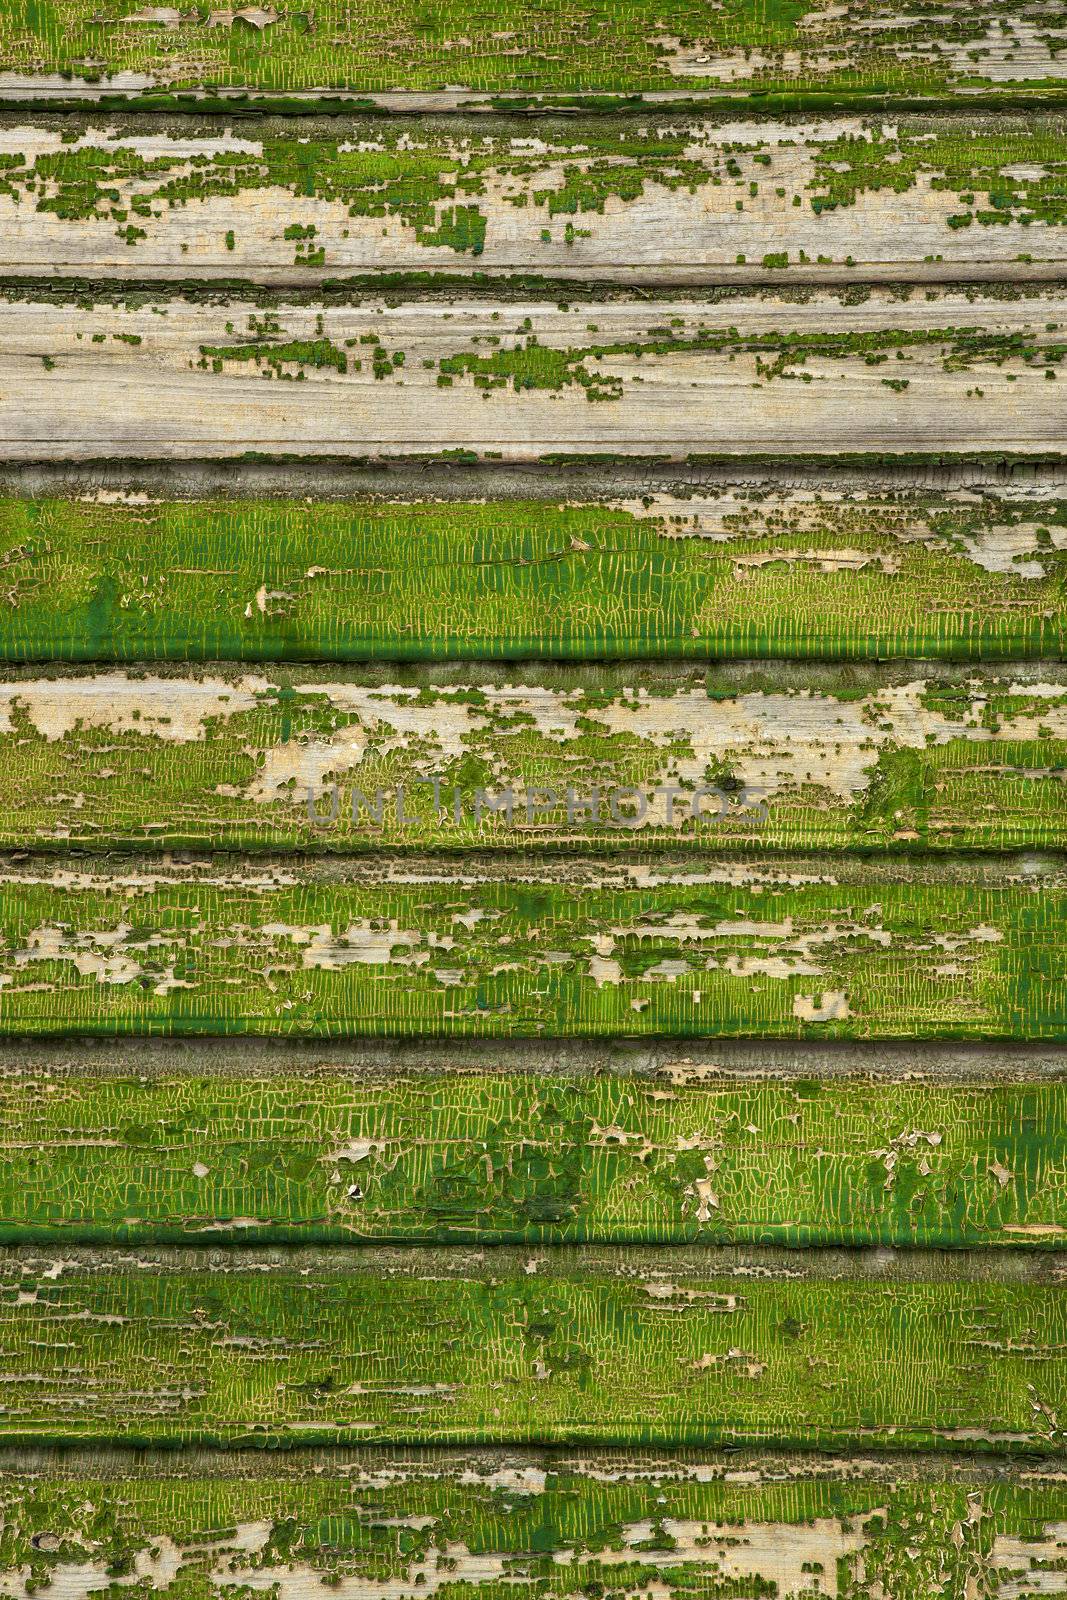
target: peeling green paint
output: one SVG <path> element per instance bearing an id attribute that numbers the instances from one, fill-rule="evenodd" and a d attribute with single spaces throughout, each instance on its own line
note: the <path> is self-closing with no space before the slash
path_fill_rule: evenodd
<path id="1" fill-rule="evenodd" d="M 0 500 L 0 571 L 6 603 L 0 609 L 0 655 L 9 660 L 327 659 L 649 655 L 752 657 L 932 656 L 993 659 L 1059 656 L 1067 649 L 1067 618 L 1062 593 L 1067 570 L 1067 502 L 1058 497 L 907 490 L 895 495 L 873 488 L 860 495 L 789 496 L 753 488 L 661 497 L 626 510 L 601 502 L 402 503 L 221 499 L 95 504 L 70 499 Z"/>

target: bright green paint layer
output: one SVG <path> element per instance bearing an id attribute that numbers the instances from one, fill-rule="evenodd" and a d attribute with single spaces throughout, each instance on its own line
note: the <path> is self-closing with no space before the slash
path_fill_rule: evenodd
<path id="1" fill-rule="evenodd" d="M 121 1443 L 535 1442 L 741 1444 L 890 1448 L 952 1446 L 1057 1453 L 1065 1438 L 1055 1419 L 1067 1403 L 1067 1367 L 1058 1357 L 1067 1335 L 1062 1257 L 906 1254 L 897 1265 L 880 1254 L 710 1251 L 562 1250 L 531 1258 L 529 1248 L 468 1251 L 458 1248 L 276 1254 L 187 1252 L 150 1259 L 65 1253 L 62 1263 L 17 1250 L 0 1254 L 0 1325 L 8 1382 L 0 1435 L 12 1443 L 88 1439 Z"/>
<path id="2" fill-rule="evenodd" d="M 171 23 L 129 20 L 145 11 L 121 0 L 10 0 L 0 36 L 0 64 L 24 72 L 65 71 L 97 81 L 116 71 L 142 72 L 167 92 L 224 84 L 279 92 L 335 88 L 363 92 L 453 87 L 519 93 L 711 88 L 729 94 L 778 89 L 918 94 L 992 85 L 1002 92 L 1054 82 L 1063 75 L 1056 57 L 1062 46 L 1062 5 L 980 3 L 958 12 L 885 4 L 814 9 L 804 0 L 730 0 L 715 6 L 688 0 L 666 14 L 649 0 L 584 0 L 583 5 L 522 7 L 504 0 L 479 11 L 447 0 L 428 5 L 395 0 L 356 12 L 346 0 L 324 0 L 312 7 L 287 10 L 263 28 L 241 22 L 211 26 L 208 16 L 227 18 L 226 10 L 174 8 Z"/>
<path id="3" fill-rule="evenodd" d="M 0 1457 L 0 1571 L 57 1592 L 93 1571 L 103 1582 L 135 1576 L 174 1600 L 215 1600 L 247 1585 L 312 1596 L 322 1583 L 365 1596 L 388 1582 L 406 1591 L 421 1580 L 446 1600 L 512 1600 L 516 1594 L 555 1600 L 564 1577 L 570 1593 L 628 1595 L 651 1587 L 673 1600 L 802 1600 L 818 1591 L 850 1600 L 931 1593 L 997 1595 L 1013 1584 L 1048 1594 L 1063 1571 L 1059 1532 L 1067 1514 L 1067 1494 L 1053 1467 L 1034 1466 L 1019 1476 L 974 1462 L 836 1462 L 808 1457 L 693 1456 L 601 1451 L 587 1461 L 541 1452 L 415 1454 L 348 1449 L 345 1453 L 296 1451 L 263 1458 L 228 1455 L 41 1454 Z"/>
<path id="4" fill-rule="evenodd" d="M 96 1077 L 91 1056 L 82 1072 L 52 1074 L 28 1062 L 0 1078 L 0 1236 L 7 1241 L 277 1242 L 370 1240 L 802 1244 L 1053 1245 L 1066 1241 L 1067 1082 L 920 1081 L 886 1074 L 812 1079 L 688 1077 L 683 1065 L 663 1074 L 456 1073 L 443 1058 L 439 1072 L 364 1078 L 329 1069 L 204 1077 L 195 1063 L 162 1064 L 161 1074 Z"/>
<path id="5" fill-rule="evenodd" d="M 995 671 L 918 665 L 818 668 L 783 665 L 694 668 L 638 664 L 589 668 L 523 665 L 242 670 L 216 665 L 201 671 L 87 670 L 0 675 L 0 840 L 6 847 L 266 847 L 338 851 L 389 846 L 568 846 L 664 842 L 707 848 L 999 849 L 1067 846 L 1067 670 L 1051 663 Z"/>
<path id="6" fill-rule="evenodd" d="M 0 656 L 8 660 L 449 658 L 524 654 L 572 657 L 616 655 L 1056 657 L 1067 647 L 1067 554 L 1054 545 L 1067 525 L 1067 502 L 909 494 L 838 499 L 813 507 L 753 490 L 713 497 L 715 540 L 701 536 L 697 509 L 686 499 L 663 501 L 643 516 L 608 506 L 533 503 L 386 505 L 233 500 L 135 506 L 93 505 L 64 500 L 0 501 L 0 551 L 7 603 L 0 607 Z M 972 553 L 1013 539 L 1006 571 L 987 570 Z"/>
<path id="7" fill-rule="evenodd" d="M 327 1036 L 448 1034 L 485 1036 L 656 1034 L 783 1037 L 1067 1039 L 1067 878 L 1061 866 L 1035 858 L 907 863 L 809 857 L 751 864 L 700 858 L 554 859 L 545 856 L 379 857 L 318 865 L 297 859 L 218 858 L 183 863 L 101 858 L 55 866 L 8 857 L 0 863 L 0 1028 L 7 1033 L 207 1033 Z"/>

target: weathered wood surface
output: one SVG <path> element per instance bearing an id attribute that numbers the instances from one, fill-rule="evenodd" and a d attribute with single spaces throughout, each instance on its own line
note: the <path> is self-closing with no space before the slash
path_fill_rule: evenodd
<path id="1" fill-rule="evenodd" d="M 28 1581 L 77 1600 L 89 1591 L 131 1585 L 200 1600 L 264 1590 L 288 1600 L 315 1600 L 326 1584 L 349 1600 L 378 1600 L 425 1590 L 446 1600 L 508 1600 L 518 1589 L 538 1600 L 597 1587 L 626 1598 L 649 1588 L 671 1600 L 699 1594 L 805 1600 L 824 1595 L 877 1600 L 886 1595 L 1018 1596 L 1064 1592 L 1063 1539 L 1067 1501 L 1060 1464 L 1034 1464 L 1014 1472 L 1002 1465 L 897 1456 L 887 1462 L 860 1456 L 839 1461 L 803 1456 L 598 1451 L 580 1456 L 547 1451 L 290 1451 L 269 1456 L 193 1451 L 149 1455 L 82 1448 L 72 1452 L 6 1451 L 0 1457 L 0 1496 L 5 1528 L 0 1565 L 7 1593 Z"/>
<path id="2" fill-rule="evenodd" d="M 348 1243 L 359 1240 L 489 1243 L 681 1243 L 1058 1247 L 1067 1242 L 1067 1093 L 1063 1051 L 955 1049 L 933 1045 L 862 1047 L 538 1045 L 309 1046 L 211 1042 L 40 1043 L 0 1048 L 0 1238 L 6 1243 Z"/>
<path id="3" fill-rule="evenodd" d="M 0 1252 L 0 1325 L 7 1377 L 0 1435 L 7 1443 L 76 1441 L 229 1444 L 557 1442 L 907 1449 L 917 1447 L 1062 1454 L 1064 1435 L 1057 1420 L 1067 1402 L 1065 1258 L 1037 1253 L 746 1252 L 728 1249 L 474 1249 L 243 1251 Z"/>
<path id="4" fill-rule="evenodd" d="M 932 96 L 1037 97 L 1062 91 L 1067 14 L 1061 0 L 847 0 L 844 5 L 825 0 L 732 0 L 725 6 L 690 0 L 666 13 L 651 0 L 595 0 L 522 6 L 506 0 L 481 8 L 451 3 L 429 7 L 407 0 L 356 9 L 346 0 L 320 0 L 314 7 L 141 5 L 132 0 L 40 0 L 8 5 L 0 32 L 0 89 L 6 97 L 62 101 L 143 97 L 165 105 L 190 94 L 216 100 L 220 93 L 326 98 L 346 91 L 362 100 L 418 108 L 478 102 L 476 97 L 611 94 L 685 97 L 701 91 L 725 99 L 828 94 L 835 100 L 876 96 L 882 103 Z"/>
<path id="5" fill-rule="evenodd" d="M 731 483 L 662 483 L 656 476 L 588 487 L 582 474 L 552 480 L 548 499 L 497 499 L 498 481 L 456 473 L 468 500 L 447 499 L 447 483 L 427 473 L 421 501 L 296 499 L 313 482 L 293 471 L 279 491 L 290 498 L 221 498 L 179 500 L 138 472 L 126 490 L 85 484 L 80 500 L 30 480 L 22 498 L 0 498 L 0 658 L 11 660 L 102 660 L 564 656 L 876 657 L 1055 658 L 1067 651 L 1067 489 L 1059 475 L 1013 487 L 984 481 L 916 488 L 881 477 L 810 479 L 796 487 L 754 476 Z"/>
<path id="6" fill-rule="evenodd" d="M 665 842 L 696 847 L 923 849 L 1067 847 L 1067 667 L 1043 662 L 1000 671 L 910 663 L 877 668 L 756 665 L 705 668 L 632 664 L 597 667 L 455 666 L 245 670 L 219 663 L 199 671 L 137 668 L 15 671 L 0 675 L 0 843 L 7 847 L 135 846 L 344 850 L 416 845 L 565 848 Z"/>
<path id="7" fill-rule="evenodd" d="M 940 1451 L 1066 1460 L 1067 1077 L 1067 989 L 1067 864 L 1065 826 L 1065 316 L 1067 5 L 728 0 L 662 15 L 649 1 L 472 13 L 468 7 L 129 8 L 112 0 L 16 0 L 0 30 L 0 463 L 120 463 L 118 492 L 0 505 L 0 655 L 49 665 L 0 676 L 0 868 L 0 1443 L 49 1445 L 556 1444 Z M 269 1476 L 186 1453 L 169 1476 L 86 1481 L 0 1458 L 0 1595 L 134 1587 L 377 1600 L 487 1584 L 583 1597 L 944 1594 L 1012 1600 L 1064 1588 L 1062 1474 L 961 1461 L 949 1469 L 636 1460 L 519 1465 L 316 1456 Z M 293 464 L 285 500 L 158 496 L 129 463 L 187 470 L 260 457 Z M 395 474 L 392 498 L 299 503 L 328 461 Z M 756 657 L 907 654 L 1016 658 L 1018 667 L 758 665 Z M 899 492 L 901 464 L 949 459 L 1017 472 L 996 492 L 944 478 Z M 451 462 L 491 462 L 501 492 L 437 499 L 428 475 Z M 524 503 L 516 479 L 588 463 L 598 490 Z M 463 656 L 702 657 L 701 665 L 476 665 Z M 452 657 L 453 666 L 342 664 L 374 656 Z M 315 658 L 329 667 L 253 667 L 272 657 Z"/>
<path id="8" fill-rule="evenodd" d="M 104 302 L 88 294 L 44 300 L 8 289 L 0 299 L 0 459 L 184 458 L 265 452 L 357 457 L 434 456 L 453 450 L 518 461 L 593 454 L 663 458 L 819 455 L 873 458 L 977 453 L 1042 459 L 1063 456 L 1067 427 L 1067 387 L 1056 376 L 1067 350 L 1067 291 L 1053 287 L 719 290 L 659 300 L 630 293 L 570 303 L 473 299 L 256 304 L 240 297 L 192 298 L 175 292 Z"/>
<path id="9" fill-rule="evenodd" d="M 545 855 L 375 856 L 317 863 L 306 858 L 75 859 L 62 865 L 20 856 L 0 858 L 0 1030 L 10 1033 L 235 1033 L 295 1035 L 607 1035 L 931 1037 L 1067 1039 L 1067 878 L 1061 862 L 1034 857 L 877 862 L 847 857 L 766 858 L 758 864 L 703 857 L 555 858 Z"/>
<path id="10" fill-rule="evenodd" d="M 1067 257 L 1067 126 L 1061 114 L 1029 118 L 959 113 L 953 116 L 778 117 L 772 120 L 655 115 L 518 122 L 514 119 L 246 119 L 210 124 L 195 118 L 126 117 L 119 122 L 37 116 L 0 122 L 0 272 L 10 275 L 135 279 L 246 279 L 278 285 L 309 285 L 353 275 L 490 273 L 654 284 L 755 281 L 996 279 L 1015 282 L 1062 273 Z"/>

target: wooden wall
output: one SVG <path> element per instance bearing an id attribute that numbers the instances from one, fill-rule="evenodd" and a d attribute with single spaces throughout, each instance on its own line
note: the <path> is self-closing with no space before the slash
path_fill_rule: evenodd
<path id="1" fill-rule="evenodd" d="M 1067 1591 L 1067 7 L 1058 0 L 682 0 L 218 5 L 107 0 L 1 0 L 0 69 L 0 1595 L 375 1600 L 1026 1600 Z"/>

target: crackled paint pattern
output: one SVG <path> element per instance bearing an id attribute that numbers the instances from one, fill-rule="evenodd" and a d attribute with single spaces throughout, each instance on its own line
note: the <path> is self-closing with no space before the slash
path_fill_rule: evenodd
<path id="1" fill-rule="evenodd" d="M 362 1600 L 534 1590 L 534 1600 L 894 1600 L 912 1594 L 1010 1600 L 1065 1591 L 1065 1104 L 1067 860 L 1065 842 L 1063 255 L 1067 9 L 1057 0 L 683 2 L 590 0 L 581 11 L 433 4 L 189 7 L 106 0 L 12 0 L 0 22 L 0 458 L 23 485 L 0 511 L 0 984 L 0 1600 L 121 1592 Z M 270 1472 L 192 1447 L 316 1445 Z M 161 1462 L 46 1453 L 53 1446 L 184 1446 Z M 839 1460 L 692 1457 L 691 1446 L 837 1451 Z M 394 484 L 392 503 L 325 499 L 341 473 Z M 253 456 L 274 458 L 288 499 L 245 499 Z M 585 809 L 594 788 L 652 795 L 604 818 Z M 463 503 L 433 486 L 472 462 L 484 475 Z M 483 1444 L 490 1456 L 396 1455 L 396 1446 Z M 585 1446 L 590 1458 L 500 1454 L 507 1445 Z M 49 471 L 86 486 L 82 501 L 36 493 Z M 981 663 L 852 662 L 911 653 Z"/>
<path id="2" fill-rule="evenodd" d="M 76 1600 L 100 1590 L 144 1587 L 197 1600 L 224 1600 L 236 1590 L 309 1600 L 326 1584 L 347 1600 L 384 1600 L 413 1593 L 506 1600 L 519 1586 L 537 1600 L 584 1595 L 594 1583 L 627 1600 L 652 1590 L 672 1599 L 694 1593 L 863 1600 L 919 1590 L 1005 1597 L 1064 1593 L 1063 1550 L 1067 1505 L 1061 1474 L 1037 1464 L 1012 1479 L 976 1460 L 963 1465 L 856 1457 L 835 1462 L 807 1457 L 601 1451 L 584 1457 L 530 1450 L 424 1453 L 351 1449 L 275 1454 L 267 1467 L 259 1457 L 189 1452 L 136 1459 L 129 1453 L 5 1453 L 0 1459 L 4 1535 L 0 1548 L 0 1592 L 16 1600 L 45 1585 Z"/>
<path id="3" fill-rule="evenodd" d="M 1067 673 L 1053 664 L 1003 673 L 906 667 L 879 670 L 766 668 L 434 669 L 254 673 L 217 667 L 195 674 L 106 671 L 0 677 L 0 839 L 5 844 L 207 846 L 271 845 L 316 850 L 416 843 L 560 847 L 595 841 L 615 851 L 630 839 L 681 841 L 697 846 L 956 848 L 1059 847 L 1067 843 Z"/>
<path id="4" fill-rule="evenodd" d="M 248 120 L 209 130 L 195 120 L 12 119 L 0 127 L 0 268 L 15 274 L 102 278 L 246 279 L 277 284 L 314 283 L 349 274 L 500 273 L 656 283 L 862 275 L 909 280 L 966 276 L 1014 281 L 1061 269 L 1067 249 L 1067 138 L 1063 118 L 962 115 L 955 117 L 784 117 L 776 121 L 672 117 L 539 121 L 534 130 L 513 120 Z"/>
<path id="5" fill-rule="evenodd" d="M 1062 1257 L 910 1252 L 888 1261 L 882 1253 L 694 1251 L 522 1250 L 469 1251 L 457 1245 L 446 1252 L 416 1248 L 305 1252 L 63 1253 L 8 1250 L 0 1254 L 0 1325 L 8 1377 L 0 1436 L 12 1443 L 89 1439 L 119 1443 L 532 1442 L 742 1444 L 856 1448 L 966 1445 L 991 1452 L 1061 1453 L 1067 1371 L 1058 1356 L 1067 1333 Z"/>
<path id="6" fill-rule="evenodd" d="M 909 863 L 816 857 L 749 863 L 671 857 L 555 860 L 550 856 L 386 857 L 317 864 L 300 859 L 80 860 L 67 867 L 13 857 L 0 862 L 0 1028 L 10 1033 L 226 1033 L 335 1035 L 636 1033 L 723 1036 L 977 1037 L 1067 1038 L 1067 958 L 1060 932 L 1067 904 L 1062 869 L 1037 857 Z"/>
<path id="7" fill-rule="evenodd" d="M 108 305 L 26 298 L 9 290 L 0 303 L 0 459 L 191 458 L 286 452 L 347 457 L 437 456 L 450 450 L 515 461 L 588 454 L 665 458 L 822 455 L 884 458 L 989 452 L 1041 459 L 1061 455 L 1067 411 L 1057 371 L 1067 351 L 1067 300 L 1062 289 L 985 288 L 733 291 L 656 301 L 630 295 L 572 304 L 428 301 L 255 305 L 245 299 L 135 298 Z"/>
<path id="8" fill-rule="evenodd" d="M 72 499 L 0 499 L 0 655 L 8 660 L 105 660 L 531 656 L 831 656 L 1055 657 L 1067 650 L 1067 494 L 1057 485 L 888 491 L 873 478 L 868 486 L 657 488 L 653 474 L 647 492 L 610 503 L 506 501 L 401 503 L 212 499 L 181 503 L 142 490 Z"/>
<path id="9" fill-rule="evenodd" d="M 491 1053 L 473 1046 L 271 1048 L 216 1044 L 91 1046 L 43 1042 L 0 1050 L 0 1235 L 5 1241 L 203 1243 L 396 1241 L 825 1244 L 1060 1246 L 1067 1242 L 1067 1094 L 1059 1055 L 975 1056 L 922 1044 L 907 1050 L 822 1052 L 809 1048 L 694 1046 L 687 1051 L 513 1044 Z"/>
<path id="10" fill-rule="evenodd" d="M 709 91 L 726 98 L 758 93 L 903 96 L 1054 90 L 1063 80 L 1067 17 L 1060 0 L 943 0 L 845 0 L 727 0 L 711 7 L 705 0 L 687 0 L 665 12 L 649 0 L 587 0 L 581 7 L 519 6 L 508 0 L 478 10 L 447 0 L 428 6 L 393 0 L 355 11 L 348 0 L 321 0 L 316 6 L 139 4 L 137 0 L 35 0 L 9 7 L 0 30 L 0 89 L 10 98 L 50 98 L 60 101 L 122 96 L 166 103 L 185 91 L 205 95 L 244 91 L 319 97 L 346 90 L 384 104 L 447 105 L 470 101 L 472 91 L 531 99 L 541 94 Z"/>

